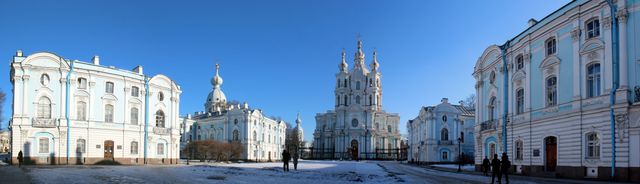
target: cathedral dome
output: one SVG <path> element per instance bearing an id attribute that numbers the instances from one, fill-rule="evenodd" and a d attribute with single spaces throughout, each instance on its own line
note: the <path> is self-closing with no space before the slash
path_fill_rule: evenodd
<path id="1" fill-rule="evenodd" d="M 213 103 L 213 104 L 217 103 L 221 103 L 226 102 L 226 97 L 225 95 L 219 87 L 215 88 L 209 93 L 207 100 L 208 103 Z"/>
<path id="2" fill-rule="evenodd" d="M 223 82 L 222 78 L 220 77 L 218 72 L 219 68 L 219 64 L 216 64 L 216 74 L 211 80 L 211 84 L 213 85 L 213 89 L 212 90 L 209 94 L 205 103 L 205 108 L 210 112 L 223 109 L 225 107 L 227 100 L 225 95 L 221 89 L 221 87 L 220 87 Z"/>

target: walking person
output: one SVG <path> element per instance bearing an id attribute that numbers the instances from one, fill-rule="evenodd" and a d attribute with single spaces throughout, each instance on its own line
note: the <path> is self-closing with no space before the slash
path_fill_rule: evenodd
<path id="1" fill-rule="evenodd" d="M 297 153 L 294 153 L 293 156 L 293 160 L 294 170 L 297 170 L 297 168 L 299 156 Z"/>
<path id="2" fill-rule="evenodd" d="M 505 179 L 505 183 L 508 184 L 509 184 L 509 180 L 508 175 L 509 169 L 511 165 L 511 163 L 508 159 L 508 157 L 506 153 L 503 153 L 502 155 L 501 168 L 501 172 L 503 176 L 504 174 Z"/>
<path id="3" fill-rule="evenodd" d="M 23 160 L 23 155 L 22 151 L 19 151 L 17 159 L 18 159 L 19 167 L 21 167 Z"/>
<path id="4" fill-rule="evenodd" d="M 497 182 L 500 183 L 501 183 L 501 174 L 500 170 L 501 164 L 497 154 L 494 154 L 494 158 L 491 160 L 492 172 L 492 181 L 491 183 L 493 184 L 496 177 L 496 175 L 498 179 Z"/>
<path id="5" fill-rule="evenodd" d="M 482 166 L 482 170 L 484 174 L 484 176 L 489 176 L 488 173 L 490 169 L 490 161 L 486 155 L 485 158 L 483 160 Z"/>
<path id="6" fill-rule="evenodd" d="M 285 149 L 282 153 L 282 160 L 284 164 L 283 167 L 283 171 L 285 172 L 289 171 L 289 165 L 290 155 L 288 151 L 286 150 Z"/>

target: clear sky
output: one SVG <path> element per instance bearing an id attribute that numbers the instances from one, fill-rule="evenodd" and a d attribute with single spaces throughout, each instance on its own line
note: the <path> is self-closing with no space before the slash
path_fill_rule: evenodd
<path id="1" fill-rule="evenodd" d="M 377 48 L 383 87 L 383 107 L 386 111 L 401 114 L 401 133 L 406 134 L 406 121 L 415 117 L 421 106 L 435 105 L 445 96 L 454 104 L 474 92 L 474 80 L 471 74 L 477 59 L 489 45 L 503 43 L 525 29 L 530 18 L 540 19 L 564 5 L 569 0 L 498 0 L 476 1 L 463 0 L 453 1 L 377 1 L 336 0 L 246 1 L 242 0 L 214 1 L 48 1 L 1 0 L 0 5 L 0 59 L 4 64 L 0 65 L 0 88 L 8 94 L 4 107 L 2 127 L 6 127 L 11 114 L 12 88 L 9 78 L 9 64 L 16 50 L 22 49 L 27 55 L 38 51 L 50 51 L 67 59 L 89 61 L 93 55 L 101 55 L 101 64 L 126 69 L 142 65 L 147 75 L 164 74 L 175 80 L 182 88 L 181 115 L 203 110 L 206 97 L 212 88 L 210 81 L 215 72 L 215 63 L 219 61 L 224 82 L 222 88 L 229 100 L 247 101 L 251 107 L 263 109 L 266 114 L 280 117 L 293 123 L 297 112 L 301 113 L 306 140 L 311 140 L 315 125 L 315 114 L 335 108 L 333 92 L 342 48 L 346 49 L 348 62 L 352 67 L 358 34 L 363 40 L 367 66 L 371 63 L 373 49 Z"/>

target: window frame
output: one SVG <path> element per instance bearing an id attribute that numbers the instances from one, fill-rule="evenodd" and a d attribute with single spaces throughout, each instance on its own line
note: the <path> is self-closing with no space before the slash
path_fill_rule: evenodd
<path id="1" fill-rule="evenodd" d="M 78 84 L 77 88 L 80 89 L 87 89 L 87 79 L 82 77 L 79 77 L 77 80 Z"/>
<path id="2" fill-rule="evenodd" d="M 47 137 L 39 137 L 38 140 L 38 153 L 42 154 L 45 153 L 49 153 L 51 148 L 50 147 L 50 139 Z"/>
<path id="3" fill-rule="evenodd" d="M 87 103 L 83 101 L 78 101 L 76 104 L 76 119 L 82 121 L 86 121 L 87 119 L 86 115 L 86 111 Z"/>
<path id="4" fill-rule="evenodd" d="M 52 103 L 51 99 L 45 96 L 41 96 L 38 101 L 38 105 L 36 114 L 38 119 L 51 119 L 52 117 Z"/>
<path id="5" fill-rule="evenodd" d="M 113 123 L 114 121 L 114 114 L 115 108 L 114 106 L 110 104 L 106 104 L 104 107 L 104 122 L 109 123 Z"/>
<path id="6" fill-rule="evenodd" d="M 446 128 L 442 128 L 441 131 L 441 139 L 439 140 L 444 141 L 448 141 L 449 139 L 448 129 Z"/>
<path id="7" fill-rule="evenodd" d="M 113 82 L 109 81 L 107 82 L 105 82 L 105 93 L 110 94 L 114 94 L 114 92 L 115 84 Z"/>
<path id="8" fill-rule="evenodd" d="M 524 93 L 525 93 L 523 88 L 520 88 L 516 89 L 515 102 L 516 100 L 516 114 L 520 114 L 524 113 L 524 105 L 525 101 L 524 99 L 525 97 Z"/>
<path id="9" fill-rule="evenodd" d="M 585 22 L 585 31 L 586 39 L 590 39 L 599 37 L 601 33 L 600 30 L 600 23 L 598 17 L 595 17 L 590 19 Z"/>
<path id="10" fill-rule="evenodd" d="M 166 122 L 166 117 L 165 113 L 161 110 L 157 110 L 159 111 L 156 111 L 155 116 L 156 123 L 156 127 L 162 128 L 166 128 L 165 125 L 166 127 L 165 120 Z M 163 126 L 160 126 L 161 125 Z"/>
<path id="11" fill-rule="evenodd" d="M 556 106 L 558 104 L 557 99 L 557 85 L 558 87 L 557 77 L 554 75 L 549 75 L 545 80 L 545 106 L 548 107 Z M 549 84 L 551 83 L 550 79 L 553 79 L 553 84 Z"/>
<path id="12" fill-rule="evenodd" d="M 138 125 L 139 123 L 138 124 L 139 118 L 139 109 L 136 107 L 132 107 L 130 110 L 130 124 L 134 125 Z"/>
<path id="13" fill-rule="evenodd" d="M 592 63 L 588 65 L 587 64 L 586 70 L 587 68 L 586 76 L 586 80 L 587 86 L 586 84 L 587 89 L 586 90 L 587 94 L 587 98 L 591 98 L 596 97 L 601 95 L 601 77 L 602 79 L 601 72 L 601 67 L 600 63 Z M 596 67 L 597 65 L 597 71 L 594 71 Z"/>
<path id="14" fill-rule="evenodd" d="M 130 144 L 130 154 L 133 155 L 138 155 L 139 153 L 138 151 L 139 147 L 139 143 L 136 141 L 132 141 Z"/>
<path id="15" fill-rule="evenodd" d="M 516 71 L 520 70 L 524 68 L 524 58 L 522 54 L 520 54 L 516 56 Z"/>
<path id="16" fill-rule="evenodd" d="M 601 157 L 600 150 L 601 152 L 600 136 L 595 132 L 590 132 L 585 135 L 586 147 L 586 158 L 589 159 L 600 159 Z M 594 138 L 593 140 L 591 139 Z"/>
<path id="17" fill-rule="evenodd" d="M 132 86 L 131 91 L 131 96 L 134 97 L 139 97 L 139 87 L 135 86 Z"/>
<path id="18" fill-rule="evenodd" d="M 546 56 L 548 56 L 555 55 L 557 52 L 557 41 L 555 37 L 549 37 L 545 42 L 545 52 Z"/>
<path id="19" fill-rule="evenodd" d="M 86 153 L 86 140 L 84 139 L 77 139 L 76 144 L 76 153 Z"/>

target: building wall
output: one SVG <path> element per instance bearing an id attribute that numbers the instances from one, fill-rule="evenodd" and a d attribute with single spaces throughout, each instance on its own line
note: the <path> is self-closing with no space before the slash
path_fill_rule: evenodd
<path id="1" fill-rule="evenodd" d="M 12 149 L 12 156 L 15 160 L 19 151 L 23 151 L 24 155 L 37 163 L 45 163 L 56 164 L 67 163 L 67 132 L 69 136 L 69 157 L 82 159 L 70 159 L 70 162 L 92 163 L 104 159 L 105 141 L 110 140 L 114 142 L 113 159 L 127 163 L 138 158 L 138 163 L 143 163 L 144 155 L 144 133 L 145 111 L 149 113 L 147 158 L 165 160 L 168 164 L 178 158 L 179 143 L 178 109 L 180 89 L 172 80 L 161 74 L 147 79 L 139 66 L 134 72 L 99 65 L 99 60 L 93 64 L 74 60 L 73 72 L 70 71 L 71 61 L 51 53 L 35 53 L 24 58 L 19 50 L 11 65 L 11 80 L 13 84 L 13 114 L 11 119 Z M 40 100 L 43 96 L 51 100 L 51 117 L 38 118 Z M 68 72 L 71 72 L 69 80 L 69 120 L 65 116 L 67 98 L 66 82 Z M 155 127 L 157 111 L 164 112 L 164 127 Z M 49 142 L 49 150 L 39 150 L 40 138 L 47 138 Z M 149 84 L 149 107 L 145 110 L 145 79 Z M 113 106 L 112 122 L 108 122 L 105 114 L 107 105 Z M 79 102 L 85 102 L 85 118 L 79 117 Z M 138 142 L 138 154 L 132 154 L 131 146 L 132 141 Z M 134 107 L 138 109 L 137 121 L 133 123 L 131 111 Z M 106 92 L 106 82 L 113 82 L 113 92 Z M 78 140 L 85 140 L 85 149 L 77 149 Z M 136 86 L 139 92 L 137 96 L 132 95 L 131 89 Z M 86 79 L 86 85 L 81 85 L 79 79 Z M 157 151 L 158 144 L 162 144 L 163 150 Z M 49 79 L 42 83 L 45 74 Z M 68 133 L 67 124 L 71 125 Z M 45 122 L 40 126 L 38 122 Z M 163 97 L 160 101 L 160 92 Z"/>
<path id="2" fill-rule="evenodd" d="M 567 4 L 530 27 L 503 45 L 504 50 L 495 45 L 488 47 L 478 60 L 473 74 L 477 81 L 476 132 L 476 154 L 476 164 L 481 164 L 482 158 L 488 155 L 490 142 L 497 143 L 496 152 L 501 153 L 506 151 L 515 166 L 513 171 L 533 175 L 545 172 L 547 163 L 545 138 L 552 137 L 557 138 L 557 176 L 574 178 L 593 177 L 606 179 L 611 170 L 612 154 L 610 107 L 615 106 L 616 140 L 616 166 L 623 170 L 616 175 L 616 179 L 623 180 L 640 181 L 638 177 L 629 174 L 628 170 L 638 170 L 638 151 L 636 144 L 640 143 L 637 135 L 639 118 L 635 109 L 640 108 L 635 95 L 639 92 L 633 90 L 639 84 L 637 70 L 640 66 L 637 52 L 638 34 L 635 30 L 640 22 L 638 18 L 640 7 L 640 1 L 617 1 L 619 12 L 617 16 L 620 29 L 620 88 L 616 92 L 616 101 L 612 104 L 609 100 L 613 83 L 612 46 L 610 12 L 609 6 L 603 0 L 577 0 Z M 599 95 L 588 96 L 588 65 L 600 64 Z M 557 76 L 557 104 L 547 106 L 545 79 L 550 76 Z M 598 137 L 599 157 L 587 157 L 587 133 L 595 133 Z M 599 36 L 588 38 L 586 23 L 591 20 L 599 20 Z M 524 89 L 524 112 L 518 114 L 516 104 L 516 89 Z M 547 47 L 545 43 L 550 37 L 557 40 L 556 53 L 551 55 L 545 53 Z M 507 117 L 510 122 L 507 127 L 507 137 L 503 137 L 503 129 L 504 99 L 507 95 Z M 489 115 L 491 97 L 496 97 L 496 116 L 492 120 Z M 516 141 L 523 141 L 523 159 L 516 159 Z M 503 62 L 502 57 L 503 52 L 507 62 L 508 80 L 504 81 Z M 517 69 L 517 59 L 522 55 L 524 62 L 524 69 Z M 504 82 L 508 84 L 508 92 L 504 94 Z M 494 83 L 490 78 L 493 71 L 496 75 Z M 504 139 L 507 143 L 506 149 L 502 144 Z M 586 171 L 596 171 L 593 175 Z M 497 128 L 487 128 L 493 125 Z"/>

